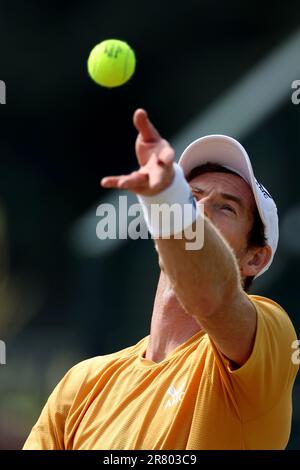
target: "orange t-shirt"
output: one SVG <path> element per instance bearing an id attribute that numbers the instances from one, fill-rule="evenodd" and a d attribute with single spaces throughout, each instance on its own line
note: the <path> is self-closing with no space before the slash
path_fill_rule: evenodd
<path id="1" fill-rule="evenodd" d="M 292 409 L 291 393 L 298 367 L 292 361 L 292 344 L 296 338 L 295 331 L 285 311 L 275 302 L 259 296 L 249 296 L 257 309 L 257 329 L 255 343 L 251 356 L 242 367 L 232 371 L 230 363 L 217 349 L 205 332 L 200 332 L 178 347 L 159 364 L 143 358 L 150 337 L 144 338 L 134 346 L 112 354 L 87 360 L 78 364 L 69 371 L 53 391 L 25 444 L 23 449 L 110 449 L 151 449 L 282 449 L 286 447 L 290 433 Z"/>

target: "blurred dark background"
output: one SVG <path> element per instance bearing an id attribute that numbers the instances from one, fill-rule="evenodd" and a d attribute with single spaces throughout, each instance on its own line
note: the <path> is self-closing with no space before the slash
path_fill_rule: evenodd
<path id="1" fill-rule="evenodd" d="M 6 344 L 6 365 L 0 365 L 0 449 L 21 447 L 54 385 L 72 365 L 90 356 L 108 353 L 133 344 L 148 333 L 153 299 L 159 271 L 151 240 L 103 242 L 96 238 L 96 207 L 103 201 L 117 196 L 100 188 L 99 181 L 105 175 L 126 173 L 136 167 L 134 144 L 136 133 L 132 124 L 132 115 L 136 107 L 144 107 L 162 134 L 182 151 L 189 131 L 194 138 L 207 134 L 207 129 L 219 133 L 226 129 L 243 143 L 251 157 L 256 173 L 278 202 L 281 236 L 277 257 L 271 270 L 254 284 L 253 292 L 270 297 L 282 305 L 289 313 L 300 338 L 299 298 L 300 214 L 299 161 L 300 141 L 300 107 L 291 102 L 291 82 L 300 78 L 300 5 L 298 1 L 274 2 L 195 0 L 164 2 L 74 0 L 68 1 L 0 0 L 0 79 L 6 83 L 6 104 L 0 107 L 0 337 Z M 136 74 L 126 85 L 111 90 L 96 86 L 87 75 L 86 61 L 92 46 L 107 38 L 119 38 L 128 42 L 135 51 L 137 59 Z M 289 449 L 300 449 L 300 385 L 299 378 L 294 390 L 294 419 Z M 257 73 L 257 80 L 247 89 L 245 80 Z M 209 116 L 216 116 L 213 130 L 208 126 Z M 277 66 L 276 73 L 268 62 L 270 56 Z M 241 95 L 234 95 L 241 85 Z"/>

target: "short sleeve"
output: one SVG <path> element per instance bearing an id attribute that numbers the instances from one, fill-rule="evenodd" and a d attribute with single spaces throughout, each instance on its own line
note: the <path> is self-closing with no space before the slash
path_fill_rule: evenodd
<path id="1" fill-rule="evenodd" d="M 81 365 L 88 361 L 84 361 L 71 368 L 55 388 L 49 397 L 44 407 L 38 420 L 32 429 L 23 447 L 23 450 L 65 450 L 65 425 L 69 411 L 80 388 L 80 384 L 84 379 L 83 373 L 86 369 Z"/>
<path id="2" fill-rule="evenodd" d="M 222 366 L 226 368 L 226 374 L 229 379 L 240 409 L 245 419 L 254 419 L 256 415 L 264 413 L 273 408 L 284 397 L 290 401 L 292 389 L 299 367 L 293 363 L 292 358 L 293 351 L 292 346 L 297 337 L 291 321 L 286 313 L 275 301 L 259 296 L 249 296 L 257 311 L 257 327 L 254 345 L 251 355 L 245 364 L 237 369 L 232 369 L 230 361 L 219 353 L 216 354 L 222 362 Z"/>

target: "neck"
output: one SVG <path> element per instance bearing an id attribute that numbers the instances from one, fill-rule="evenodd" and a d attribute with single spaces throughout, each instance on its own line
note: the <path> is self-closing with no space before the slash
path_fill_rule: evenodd
<path id="1" fill-rule="evenodd" d="M 192 316 L 187 314 L 179 302 L 172 288 L 163 272 L 161 272 L 155 299 L 151 324 L 150 339 L 146 354 L 146 358 L 155 362 L 160 362 L 175 349 L 201 330 L 201 326 Z"/>

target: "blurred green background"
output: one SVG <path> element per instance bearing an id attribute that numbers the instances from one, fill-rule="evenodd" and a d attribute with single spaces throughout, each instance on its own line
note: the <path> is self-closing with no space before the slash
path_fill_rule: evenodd
<path id="1" fill-rule="evenodd" d="M 136 133 L 131 123 L 135 107 L 144 107 L 162 134 L 175 146 L 178 155 L 192 139 L 210 133 L 227 133 L 241 140 L 250 155 L 257 176 L 270 191 L 278 204 L 281 236 L 277 254 L 271 270 L 254 284 L 253 292 L 274 299 L 288 311 L 300 338 L 299 301 L 300 212 L 300 107 L 291 102 L 291 82 L 300 78 L 300 5 L 298 1 L 272 2 L 198 0 L 141 2 L 136 0 L 28 1 L 0 0 L 0 79 L 6 83 L 6 104 L 0 107 L 0 337 L 6 344 L 6 365 L 0 365 L 0 449 L 16 449 L 21 447 L 50 392 L 69 367 L 88 357 L 109 353 L 132 344 L 148 333 L 153 300 L 159 272 L 156 255 L 151 240 L 101 242 L 96 237 L 96 206 L 117 196 L 100 188 L 98 180 L 105 175 L 126 173 L 136 167 L 134 144 Z M 133 79 L 123 87 L 109 90 L 96 86 L 86 73 L 86 62 L 90 49 L 103 39 L 116 37 L 127 41 L 136 51 L 137 68 Z M 294 391 L 294 419 L 289 448 L 300 449 L 300 383 L 298 378 Z"/>

